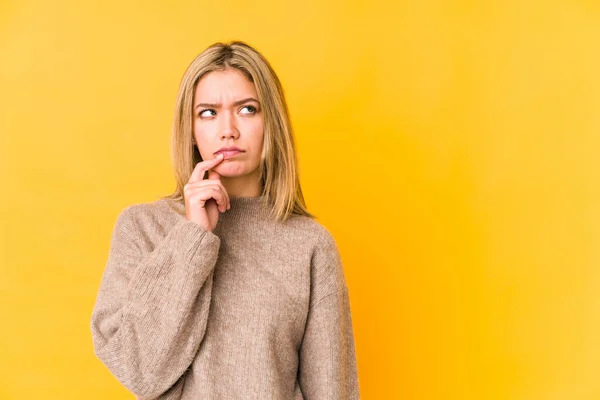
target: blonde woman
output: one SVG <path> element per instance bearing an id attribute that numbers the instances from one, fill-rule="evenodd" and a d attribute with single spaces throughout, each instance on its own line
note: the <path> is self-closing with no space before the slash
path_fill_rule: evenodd
<path id="1" fill-rule="evenodd" d="M 141 399 L 359 399 L 359 390 L 349 295 L 340 256 L 333 236 L 307 211 L 299 181 L 293 135 L 282 87 L 270 65 L 260 53 L 243 42 L 215 43 L 195 58 L 183 76 L 177 99 L 173 130 L 172 155 L 177 185 L 173 194 L 153 202 L 130 205 L 121 211 L 114 226 L 108 259 L 92 314 L 91 327 L 95 354 L 124 386 Z"/>

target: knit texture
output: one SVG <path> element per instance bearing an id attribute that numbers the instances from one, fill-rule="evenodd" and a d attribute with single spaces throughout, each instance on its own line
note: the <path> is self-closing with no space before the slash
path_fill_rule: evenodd
<path id="1" fill-rule="evenodd" d="M 91 318 L 91 329 L 95 354 L 121 383 L 139 399 L 254 399 L 310 400 L 325 399 L 359 399 L 359 390 L 353 330 L 348 291 L 340 255 L 334 239 L 326 228 L 311 218 L 295 215 L 283 223 L 270 219 L 262 197 L 230 197 L 231 208 L 219 216 L 217 227 L 211 232 L 186 219 L 184 203 L 166 199 L 127 206 L 118 215 L 112 235 L 108 258 Z"/>

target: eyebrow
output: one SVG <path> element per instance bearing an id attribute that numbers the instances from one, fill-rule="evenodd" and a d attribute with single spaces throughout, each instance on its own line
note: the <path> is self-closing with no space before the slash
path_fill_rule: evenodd
<path id="1" fill-rule="evenodd" d="M 194 108 L 202 107 L 209 108 L 218 108 L 222 105 L 220 104 L 201 103 L 199 103 L 194 106 Z M 260 104 L 257 100 L 251 97 L 247 98 L 236 101 L 232 105 L 235 106 L 252 101 Z"/>

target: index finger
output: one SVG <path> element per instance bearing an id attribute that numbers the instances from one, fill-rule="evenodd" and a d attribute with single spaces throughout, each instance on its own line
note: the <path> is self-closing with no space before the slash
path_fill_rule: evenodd
<path id="1" fill-rule="evenodd" d="M 193 182 L 204 179 L 205 172 L 210 169 L 219 164 L 223 159 L 223 154 L 221 153 L 212 159 L 203 161 L 198 163 L 195 167 L 190 177 L 189 182 Z"/>

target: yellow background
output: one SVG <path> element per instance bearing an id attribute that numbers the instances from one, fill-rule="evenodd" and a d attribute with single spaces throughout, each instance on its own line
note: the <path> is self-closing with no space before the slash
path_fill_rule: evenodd
<path id="1" fill-rule="evenodd" d="M 600 398 L 600 148 L 600 6 L 593 0 L 536 1 L 506 0 L 468 1 L 264 1 L 97 2 L 4 0 L 0 6 L 0 158 L 1 162 L 0 399 L 132 399 L 93 354 L 89 321 L 108 250 L 110 234 L 119 210 L 130 204 L 155 200 L 173 189 L 169 150 L 172 115 L 179 79 L 192 58 L 214 41 L 241 39 L 255 46 L 272 62 L 285 88 L 298 141 L 302 182 L 309 208 L 334 235 L 341 251 L 351 297 L 361 391 L 363 399 L 496 399 L 575 400 Z"/>

